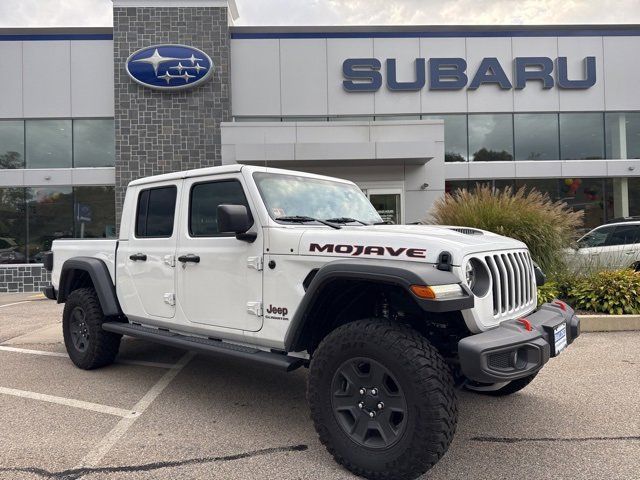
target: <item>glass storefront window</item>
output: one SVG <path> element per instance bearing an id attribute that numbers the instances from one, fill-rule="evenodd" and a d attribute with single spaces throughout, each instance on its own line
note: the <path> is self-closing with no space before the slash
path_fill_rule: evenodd
<path id="1" fill-rule="evenodd" d="M 73 226 L 73 196 L 71 187 L 55 187 L 51 188 L 26 188 L 27 214 L 27 254 L 29 263 L 42 263 L 43 253 L 51 249 L 51 242 L 57 238 L 70 238 L 74 237 Z"/>
<path id="2" fill-rule="evenodd" d="M 74 187 L 73 191 L 74 195 L 74 232 L 76 238 L 110 238 L 115 237 L 115 191 L 113 186 L 83 186 L 81 187 Z"/>
<path id="3" fill-rule="evenodd" d="M 115 142 L 114 119 L 88 119 L 86 120 L 73 120 L 73 167 L 113 167 L 115 162 Z"/>
<path id="4" fill-rule="evenodd" d="M 636 159 L 640 159 L 640 112 L 616 112 L 614 113 L 605 113 L 606 152 L 607 158 L 612 159 L 618 159 L 623 158 Z"/>
<path id="5" fill-rule="evenodd" d="M 514 128 L 515 160 L 556 160 L 560 158 L 559 147 L 558 114 L 514 114 Z"/>
<path id="6" fill-rule="evenodd" d="M 4 120 L 0 122 L 0 169 L 9 169 L 24 168 L 24 121 Z"/>
<path id="7" fill-rule="evenodd" d="M 26 263 L 25 237 L 26 233 L 25 194 L 24 188 L 0 188 L 0 264 L 13 264 Z"/>
<path id="8" fill-rule="evenodd" d="M 628 188 L 629 210 L 629 216 L 640 216 L 640 177 L 629 177 L 628 180 Z"/>
<path id="9" fill-rule="evenodd" d="M 473 161 L 508 161 L 513 160 L 513 123 L 511 114 L 473 114 L 468 116 L 469 153 Z"/>
<path id="10" fill-rule="evenodd" d="M 68 168 L 72 167 L 72 127 L 71 120 L 25 120 L 26 136 L 26 168 Z"/>
<path id="11" fill-rule="evenodd" d="M 423 119 L 440 119 L 444 120 L 445 152 L 445 162 L 462 162 L 468 160 L 467 129 L 467 116 L 463 114 L 458 115 L 454 114 L 441 114 L 443 115 L 423 116 Z"/>
<path id="12" fill-rule="evenodd" d="M 561 113 L 559 116 L 560 134 L 560 147 L 561 159 L 565 160 L 576 159 L 600 159 L 604 158 L 604 125 L 602 113 Z"/>
<path id="13" fill-rule="evenodd" d="M 465 180 L 446 180 L 445 183 L 445 193 L 450 194 L 454 194 L 458 190 L 464 190 L 469 188 L 469 182 Z"/>

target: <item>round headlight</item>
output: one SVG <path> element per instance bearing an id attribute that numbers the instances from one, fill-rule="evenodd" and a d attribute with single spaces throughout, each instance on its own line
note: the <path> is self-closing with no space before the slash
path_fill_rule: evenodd
<path id="1" fill-rule="evenodd" d="M 465 267 L 465 271 L 466 283 L 472 291 L 475 284 L 476 276 L 476 271 L 474 266 L 472 262 L 468 262 Z"/>
<path id="2" fill-rule="evenodd" d="M 478 297 L 484 297 L 489 292 L 491 281 L 487 267 L 482 261 L 477 258 L 472 258 L 466 263 L 464 268 L 465 272 L 465 281 L 470 290 Z"/>

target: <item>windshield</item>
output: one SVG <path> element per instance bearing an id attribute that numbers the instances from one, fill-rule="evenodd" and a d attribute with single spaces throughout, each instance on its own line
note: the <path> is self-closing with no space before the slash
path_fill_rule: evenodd
<path id="1" fill-rule="evenodd" d="M 263 200 L 271 217 L 276 220 L 281 217 L 310 217 L 324 220 L 346 218 L 370 224 L 383 222 L 381 218 L 361 190 L 355 185 L 301 176 L 255 172 L 253 176 Z"/>

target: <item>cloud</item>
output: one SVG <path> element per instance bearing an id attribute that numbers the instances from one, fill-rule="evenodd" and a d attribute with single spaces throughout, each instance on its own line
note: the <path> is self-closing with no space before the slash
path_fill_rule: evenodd
<path id="1" fill-rule="evenodd" d="M 522 24 L 634 23 L 640 23 L 640 0 L 618 0 L 614 2 L 587 0 L 236 0 L 240 13 L 237 25 L 394 25 L 485 24 L 489 25 Z M 0 27 L 77 26 L 112 26 L 112 0 L 0 0 Z"/>

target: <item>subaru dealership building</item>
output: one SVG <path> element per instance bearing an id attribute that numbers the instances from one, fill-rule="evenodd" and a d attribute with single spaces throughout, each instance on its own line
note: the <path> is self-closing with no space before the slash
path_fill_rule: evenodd
<path id="1" fill-rule="evenodd" d="M 117 236 L 117 221 L 127 183 L 142 176 L 229 163 L 239 163 L 296 169 L 347 178 L 357 183 L 386 220 L 403 223 L 426 219 L 431 204 L 449 191 L 486 182 L 493 186 L 534 187 L 585 212 L 585 227 L 592 227 L 619 216 L 640 215 L 640 47 L 640 25 L 465 27 L 232 27 L 238 12 L 232 0 L 114 0 L 114 28 L 75 29 L 0 29 L 0 58 L 6 70 L 0 85 L 0 291 L 38 291 L 48 279 L 39 262 L 56 237 L 101 238 Z"/>

